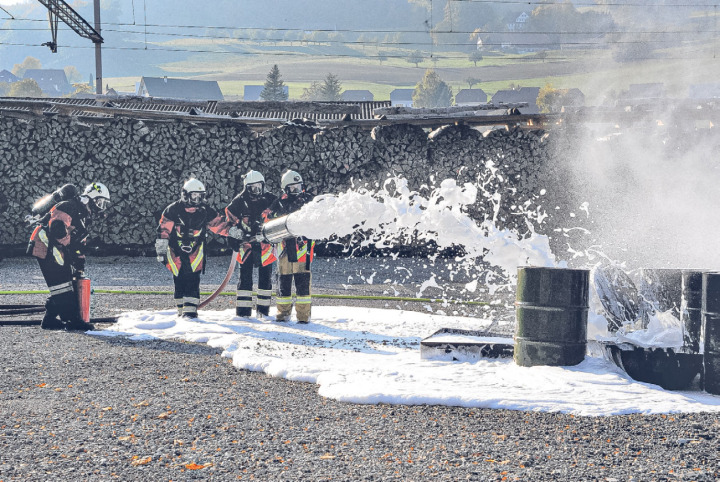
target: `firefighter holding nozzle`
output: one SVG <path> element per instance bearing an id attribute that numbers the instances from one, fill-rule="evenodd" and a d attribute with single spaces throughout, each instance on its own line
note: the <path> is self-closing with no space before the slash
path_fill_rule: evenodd
<path id="1" fill-rule="evenodd" d="M 279 284 L 276 301 L 277 305 L 277 321 L 286 321 L 290 318 L 293 304 L 292 293 L 292 286 L 294 281 L 296 291 L 295 308 L 298 323 L 304 324 L 310 322 L 311 312 L 311 264 L 313 260 L 315 241 L 301 237 L 289 237 L 282 240 L 278 264 Z M 301 207 L 313 199 L 313 196 L 306 192 L 302 178 L 299 173 L 288 169 L 281 178 L 281 187 L 284 193 L 271 204 L 271 218 L 275 218 L 298 211 Z"/>
<path id="2" fill-rule="evenodd" d="M 258 276 L 256 306 L 257 318 L 268 317 L 272 295 L 272 264 L 276 259 L 272 245 L 258 240 L 274 196 L 265 191 L 265 177 L 259 172 L 251 169 L 243 177 L 243 191 L 235 197 L 225 209 L 226 228 L 218 234 L 227 236 L 234 251 L 238 253 L 237 260 L 240 265 L 240 274 L 236 294 L 236 315 L 240 317 L 251 317 L 253 304 L 253 272 L 257 267 Z"/>
<path id="3" fill-rule="evenodd" d="M 205 241 L 208 229 L 216 233 L 223 227 L 223 220 L 216 210 L 206 203 L 206 188 L 201 181 L 193 178 L 184 183 L 181 192 L 181 198 L 167 206 L 163 212 L 157 229 L 158 235 L 155 246 L 158 261 L 163 262 L 172 273 L 174 282 L 174 299 L 180 317 L 197 318 L 200 292 L 200 277 L 205 265 Z"/>
<path id="4" fill-rule="evenodd" d="M 50 294 L 45 305 L 46 311 L 41 324 L 42 329 L 93 330 L 93 326 L 81 317 L 78 293 L 78 282 L 84 277 L 85 265 L 85 246 L 91 221 L 107 209 L 110 201 L 109 189 L 103 184 L 98 182 L 92 182 L 78 195 L 76 187 L 71 184 L 66 184 L 55 192 L 38 201 L 33 208 L 34 217 L 28 217 L 29 221 L 35 225 L 28 247 L 28 253 L 36 257 Z"/>

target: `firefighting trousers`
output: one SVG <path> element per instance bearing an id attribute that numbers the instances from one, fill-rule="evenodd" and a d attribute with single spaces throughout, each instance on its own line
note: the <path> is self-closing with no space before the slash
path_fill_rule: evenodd
<path id="1" fill-rule="evenodd" d="M 240 265 L 240 275 L 236 293 L 236 316 L 251 317 L 253 305 L 253 272 L 255 267 L 251 259 Z M 257 267 L 258 275 L 256 310 L 258 314 L 268 316 L 271 302 L 272 292 L 272 264 Z"/>
<path id="2" fill-rule="evenodd" d="M 48 256 L 44 259 L 37 258 L 40 269 L 50 292 L 50 295 L 46 303 L 46 319 L 54 318 L 59 316 L 63 321 L 76 321 L 80 318 L 78 297 L 74 289 L 72 277 L 72 269 L 69 263 L 61 258 L 57 259 L 48 252 Z"/>
<path id="3" fill-rule="evenodd" d="M 197 311 L 200 300 L 200 272 L 192 272 L 189 270 L 186 271 L 181 268 L 177 276 L 173 276 L 174 284 L 174 297 L 175 303 L 178 309 L 178 314 L 189 317 L 197 317 Z"/>
<path id="4" fill-rule="evenodd" d="M 294 281 L 296 294 L 295 301 L 295 309 L 298 322 L 309 322 L 311 314 L 311 272 L 309 267 L 305 261 L 299 262 L 293 262 L 289 261 L 286 255 L 281 255 L 278 261 L 279 284 L 276 301 L 277 307 L 277 319 L 281 321 L 289 319 L 292 311 L 293 302 L 292 291 L 292 286 Z"/>

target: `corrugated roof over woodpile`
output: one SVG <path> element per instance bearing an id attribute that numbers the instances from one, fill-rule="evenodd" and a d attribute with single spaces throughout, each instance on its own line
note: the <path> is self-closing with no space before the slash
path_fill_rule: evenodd
<path id="1" fill-rule="evenodd" d="M 113 97 L 106 96 L 99 98 L 31 98 L 15 99 L 7 98 L 6 100 L 21 100 L 49 104 L 42 107 L 44 113 L 58 113 L 59 109 L 54 104 L 61 104 L 82 106 L 113 107 L 119 109 L 135 110 L 157 112 L 172 112 L 190 114 L 204 114 L 216 116 L 238 117 L 259 119 L 289 120 L 300 118 L 305 118 L 317 121 L 330 120 L 342 120 L 346 114 L 305 111 L 256 110 L 246 111 L 218 112 L 218 101 L 174 101 L 170 99 L 158 99 L 139 97 Z M 373 110 L 377 108 L 390 107 L 390 101 L 341 102 L 332 102 L 332 105 L 360 106 L 360 114 L 349 114 L 352 120 L 373 119 Z M 110 113 L 91 112 L 80 109 L 73 111 L 70 115 L 104 117 L 113 117 Z M 33 108 L 17 105 L 12 107 L 0 104 L 0 108 L 32 112 Z"/>
<path id="2" fill-rule="evenodd" d="M 136 96 L 100 96 L 84 98 L 0 98 L 0 113 L 27 118 L 40 115 L 57 115 L 72 116 L 83 122 L 106 123 L 117 117 L 125 117 L 156 122 L 188 121 L 202 123 L 242 123 L 255 130 L 264 130 L 297 119 L 305 119 L 316 122 L 322 126 L 342 125 L 351 122 L 356 126 L 366 129 L 381 125 L 410 124 L 433 128 L 450 123 L 460 122 L 472 125 L 494 125 L 521 126 L 534 129 L 543 128 L 548 116 L 539 114 L 521 115 L 509 111 L 497 116 L 485 110 L 499 108 L 503 111 L 510 106 L 487 105 L 438 109 L 412 109 L 407 112 L 395 112 L 389 101 L 343 102 L 312 102 L 296 101 L 284 102 L 262 101 L 188 101 L 173 99 L 148 98 Z"/>

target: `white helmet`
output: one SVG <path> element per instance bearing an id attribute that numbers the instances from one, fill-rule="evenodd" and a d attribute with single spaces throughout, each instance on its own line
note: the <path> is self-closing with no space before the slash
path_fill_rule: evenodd
<path id="1" fill-rule="evenodd" d="M 204 184 L 200 181 L 194 178 L 190 178 L 183 186 L 181 196 L 182 201 L 190 205 L 196 206 L 201 204 L 205 201 L 206 191 Z"/>
<path id="2" fill-rule="evenodd" d="M 303 180 L 300 174 L 292 170 L 287 170 L 283 175 L 281 179 L 281 186 L 282 190 L 289 194 L 299 194 L 302 190 L 302 186 Z"/>
<path id="3" fill-rule="evenodd" d="M 93 182 L 85 187 L 81 195 L 92 201 L 92 205 L 99 211 L 103 211 L 108 207 L 110 200 L 110 194 L 108 189 L 104 184 L 97 182 Z"/>
<path id="4" fill-rule="evenodd" d="M 256 196 L 262 194 L 264 191 L 265 179 L 263 175 L 259 172 L 254 170 L 249 170 L 243 177 L 243 185 L 245 190 L 250 194 Z"/>

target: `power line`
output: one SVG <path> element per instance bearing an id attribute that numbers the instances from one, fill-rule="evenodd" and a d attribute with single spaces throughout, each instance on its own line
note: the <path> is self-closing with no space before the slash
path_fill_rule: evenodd
<path id="1" fill-rule="evenodd" d="M 412 29 L 408 30 L 388 29 L 348 29 L 328 28 L 318 29 L 271 27 L 243 27 L 233 26 L 199 25 L 157 24 L 147 24 L 146 0 L 144 0 L 145 20 L 143 26 L 148 27 L 193 29 L 247 30 L 273 31 L 286 32 L 305 32 L 309 31 L 318 32 L 370 33 L 427 33 L 428 29 Z M 591 6 L 598 7 L 615 6 L 622 7 L 629 6 L 646 8 L 685 7 L 692 8 L 707 7 L 711 9 L 718 6 L 717 2 L 705 5 L 689 4 L 677 4 L 649 5 L 645 3 L 632 3 L 610 3 L 597 5 L 593 3 L 581 4 L 574 3 L 575 6 Z M 562 4 L 548 3 L 542 0 L 530 1 L 531 0 L 519 1 L 477 0 L 449 0 L 454 2 L 467 3 L 504 4 L 509 3 L 527 5 L 551 6 Z M 134 18 L 133 23 L 119 22 L 104 22 L 103 25 L 124 26 L 137 26 Z M 43 19 L 14 18 L 11 20 L 35 22 L 47 22 Z M 454 33 L 474 33 L 471 31 L 459 31 Z"/>
<path id="2" fill-rule="evenodd" d="M 223 50 L 172 48 L 115 47 L 114 47 L 104 47 L 105 50 L 132 51 L 141 51 L 146 50 L 150 51 L 173 52 L 205 53 L 229 55 L 257 55 L 264 54 L 270 56 L 283 56 L 342 58 L 369 59 L 389 58 L 408 59 L 408 55 L 392 54 L 381 54 L 358 55 L 327 53 L 281 52 L 266 53 L 250 52 L 242 52 Z M 575 59 L 575 57 L 563 56 L 539 58 L 524 56 L 504 56 L 499 60 L 530 61 L 538 62 L 541 61 L 562 61 Z M 681 56 L 677 57 L 663 57 L 662 60 L 709 60 L 715 58 L 711 56 L 705 57 L 696 57 Z M 466 55 L 437 55 L 433 58 L 441 60 L 467 59 Z M 37 44 L 0 42 L 0 45 L 36 47 L 43 47 Z M 68 46 L 61 46 L 65 49 L 89 49 L 94 47 L 86 46 L 78 46 L 66 45 Z M 641 60 L 649 60 L 650 57 L 638 59 Z M 421 62 L 429 59 L 429 57 L 424 57 Z"/>
<path id="3" fill-rule="evenodd" d="M 679 35 L 716 33 L 716 30 L 707 30 L 691 29 L 693 30 L 673 31 L 610 31 L 610 30 L 590 32 L 571 31 L 553 32 L 549 31 L 521 32 L 489 31 L 479 32 L 483 35 L 490 34 L 499 34 L 515 36 L 531 35 L 529 36 L 544 35 L 589 35 L 593 36 L 604 35 Z M 224 39 L 235 40 L 240 39 L 253 40 L 253 37 L 199 34 L 189 34 L 170 32 L 164 32 L 150 31 L 150 35 L 196 38 L 201 38 Z M 103 29 L 104 31 L 139 34 L 144 32 L 122 29 Z M 433 34 L 442 34 L 452 35 L 470 33 L 472 32 L 438 31 Z M 343 43 L 352 41 L 340 40 L 328 39 L 317 41 Z M 264 40 L 281 41 L 290 41 L 290 39 L 277 37 L 279 38 L 267 38 Z M 18 29 L 21 30 L 36 30 L 40 31 L 45 29 L 39 28 Z M 368 40 L 358 42 L 362 43 L 378 43 L 375 41 Z M 303 39 L 295 39 L 292 41 L 306 41 Z M 10 29 L 0 28 L 0 30 L 14 30 Z"/>
<path id="4" fill-rule="evenodd" d="M 261 44 L 271 42 L 294 42 L 319 45 L 332 44 L 370 46 L 461 46 L 473 45 L 471 42 L 401 41 L 367 40 L 308 39 L 302 38 L 291 39 L 285 38 L 267 38 L 261 39 L 252 37 L 178 33 L 166 32 L 140 31 L 105 28 L 103 32 L 110 32 L 134 35 L 144 35 L 147 43 L 147 36 L 187 38 L 188 39 L 203 39 L 245 41 L 249 41 Z M 553 41 L 552 43 L 567 45 L 629 44 L 636 43 L 662 43 L 676 40 L 663 38 L 651 39 L 633 39 L 629 40 L 617 39 L 604 39 L 600 37 L 614 35 L 649 35 L 674 37 L 680 35 L 694 34 L 699 40 L 703 39 L 702 34 L 715 34 L 716 30 L 694 30 L 690 31 L 637 31 L 625 32 L 619 31 L 583 32 L 482 32 L 487 35 L 498 34 L 513 37 L 527 35 L 534 36 L 541 35 L 548 36 L 552 35 L 575 36 L 592 36 L 589 41 Z M 46 31 L 46 28 L 6 28 L 0 27 L 0 31 Z M 513 45 L 537 45 L 543 43 L 538 41 L 524 43 L 513 40 Z M 483 45 L 498 45 L 498 43 L 484 41 Z M 439 32 L 439 34 L 458 34 L 458 32 Z"/>
<path id="5" fill-rule="evenodd" d="M 627 34 L 665 34 L 669 35 L 707 33 L 716 33 L 716 30 L 691 29 L 689 30 L 608 30 L 586 31 L 552 31 L 544 30 L 530 31 L 526 30 L 520 31 L 490 30 L 477 31 L 453 30 L 437 30 L 430 32 L 432 34 L 478 34 L 482 35 L 491 34 L 524 35 L 604 35 Z M 153 35 L 176 36 L 180 37 L 230 39 L 253 39 L 248 37 L 221 35 L 195 34 L 186 34 L 171 32 L 149 31 L 139 31 L 124 29 L 111 29 L 103 28 L 104 31 L 127 33 L 147 33 Z M 18 27 L 8 28 L 0 27 L 0 30 L 37 31 L 46 31 L 46 27 Z M 428 33 L 427 31 L 373 31 L 377 33 Z M 279 38 L 268 38 L 268 40 L 284 41 L 289 39 L 277 37 Z M 352 31 L 348 30 L 344 32 L 359 33 L 367 33 L 371 31 Z M 329 30 L 324 32 L 341 32 L 341 30 Z M 235 29 L 238 30 L 258 30 L 254 28 L 250 29 Z M 134 25 L 138 27 L 146 27 L 143 25 Z M 366 42 L 375 43 L 370 41 Z"/>

